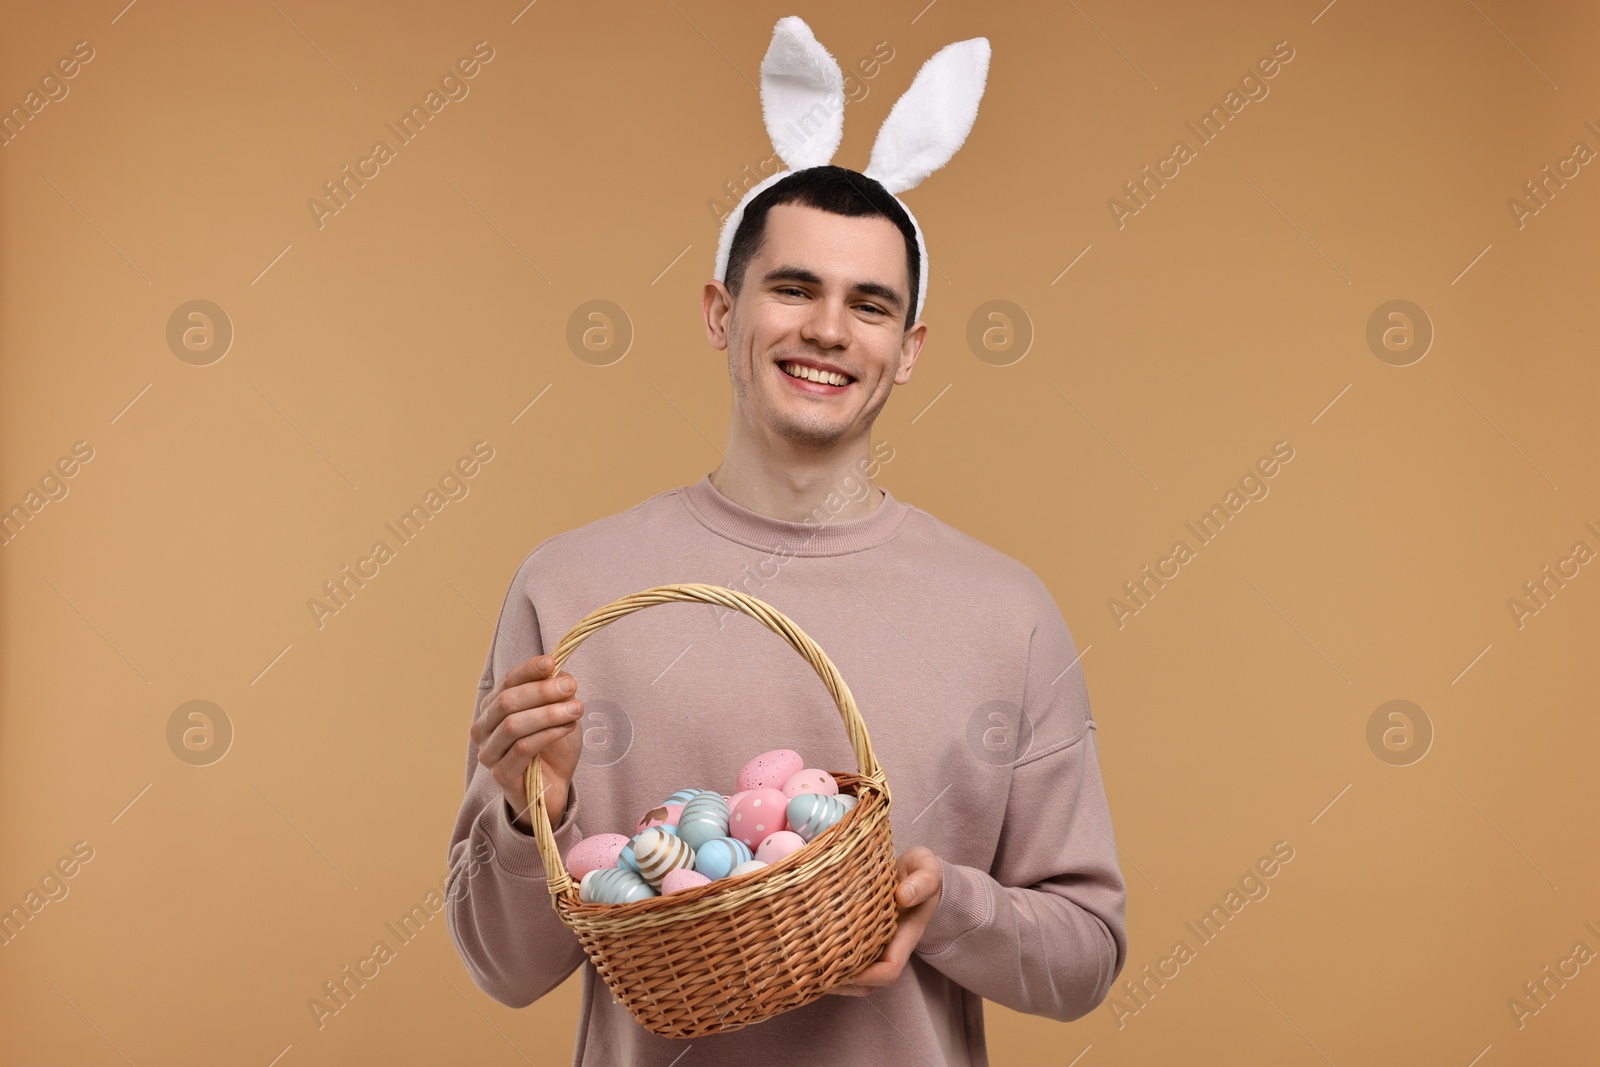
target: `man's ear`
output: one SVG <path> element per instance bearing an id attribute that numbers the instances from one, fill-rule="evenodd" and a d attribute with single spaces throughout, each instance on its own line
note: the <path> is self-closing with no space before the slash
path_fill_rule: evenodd
<path id="1" fill-rule="evenodd" d="M 894 378 L 894 385 L 905 385 L 911 378 L 914 367 L 926 338 L 927 327 L 925 321 L 919 320 L 906 332 L 903 339 L 899 365 Z"/>
<path id="2" fill-rule="evenodd" d="M 725 350 L 728 344 L 727 327 L 732 314 L 734 298 L 725 285 L 720 281 L 713 279 L 706 282 L 703 290 L 702 303 L 703 315 L 709 343 L 716 349 Z"/>

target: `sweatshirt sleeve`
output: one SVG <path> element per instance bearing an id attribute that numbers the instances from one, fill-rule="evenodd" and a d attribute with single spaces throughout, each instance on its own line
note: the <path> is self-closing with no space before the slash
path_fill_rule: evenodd
<path id="1" fill-rule="evenodd" d="M 499 1002 L 523 1008 L 553 989 L 583 963 L 586 956 L 576 935 L 562 923 L 550 900 L 543 861 L 533 834 L 522 833 L 512 822 L 513 810 L 489 770 L 478 762 L 478 747 L 468 738 L 465 794 L 450 839 L 446 917 L 449 935 L 477 986 Z M 533 554 L 529 554 L 508 592 L 478 687 L 473 716 L 482 714 L 484 699 L 510 667 L 543 652 L 534 608 L 521 581 Z M 563 856 L 580 838 L 581 801 L 575 784 L 569 786 L 567 808 L 554 828 L 556 845 Z"/>
<path id="2" fill-rule="evenodd" d="M 1024 721 L 1031 726 L 1030 743 L 1014 764 L 1000 838 L 991 870 L 942 861 L 944 882 L 940 901 L 915 951 L 928 963 L 971 992 L 1017 1011 L 1069 1022 L 1083 1016 L 1102 1003 L 1126 963 L 1125 883 L 1119 867 L 1081 663 L 1066 624 L 1041 582 L 1047 601 L 1031 639 L 1023 697 Z"/>

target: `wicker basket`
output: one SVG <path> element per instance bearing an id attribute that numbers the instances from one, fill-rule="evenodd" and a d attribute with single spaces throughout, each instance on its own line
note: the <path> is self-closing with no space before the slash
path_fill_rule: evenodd
<path id="1" fill-rule="evenodd" d="M 677 601 L 723 605 L 753 617 L 790 643 L 817 671 L 836 703 L 857 759 L 858 773 L 832 771 L 842 791 L 859 799 L 843 819 L 782 860 L 746 874 L 631 903 L 610 905 L 583 903 L 559 853 L 544 796 L 540 758 L 533 759 L 525 777 L 534 828 L 555 911 L 578 936 L 586 954 L 613 994 L 648 1031 L 665 1037 L 692 1038 L 735 1030 L 814 1001 L 876 961 L 892 938 L 897 923 L 895 862 L 889 820 L 890 792 L 852 694 L 828 656 L 786 616 L 761 600 L 721 586 L 694 583 L 657 586 L 629 595 L 589 614 L 563 637 L 552 654 L 555 672 L 585 638 L 613 621 L 646 607 Z"/>

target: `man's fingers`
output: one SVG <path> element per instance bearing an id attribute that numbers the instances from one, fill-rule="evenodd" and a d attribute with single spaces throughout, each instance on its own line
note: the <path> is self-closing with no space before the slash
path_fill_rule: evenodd
<path id="1" fill-rule="evenodd" d="M 481 748 L 486 747 L 486 740 L 496 732 L 507 717 L 520 711 L 569 699 L 576 692 L 576 680 L 567 672 L 549 676 L 526 665 L 538 661 L 532 659 L 511 669 L 502 681 L 500 688 L 489 696 L 483 713 L 473 725 L 473 736 Z M 531 672 L 539 677 L 524 677 Z"/>
<path id="2" fill-rule="evenodd" d="M 857 986 L 867 988 L 892 984 L 897 981 L 910 955 L 912 947 L 921 934 L 920 928 L 914 928 L 911 924 L 901 923 L 897 928 L 891 940 L 878 960 L 850 979 Z"/>
<path id="3" fill-rule="evenodd" d="M 548 655 L 539 655 L 514 664 L 501 679 L 498 685 L 487 695 L 479 709 L 481 715 L 491 711 L 500 694 L 504 691 L 531 682 L 548 678 L 553 670 L 553 657 Z"/>
<path id="4" fill-rule="evenodd" d="M 503 689 L 528 681 L 548 676 L 553 660 L 549 655 L 533 657 L 513 665 L 501 679 L 498 684 L 484 699 L 479 708 L 480 714 L 484 713 Z"/>
<path id="5" fill-rule="evenodd" d="M 513 758 L 510 769 L 520 775 L 534 753 L 573 726 L 581 709 L 581 701 L 572 700 L 525 709 L 506 715 L 479 751 L 479 759 L 485 766 L 494 767 L 509 756 Z M 532 738 L 529 744 L 519 743 Z"/>
<path id="6" fill-rule="evenodd" d="M 857 974 L 850 981 L 861 990 L 857 995 L 865 995 L 873 988 L 894 984 L 903 970 L 905 959 L 896 958 L 886 951 L 885 956 Z"/>

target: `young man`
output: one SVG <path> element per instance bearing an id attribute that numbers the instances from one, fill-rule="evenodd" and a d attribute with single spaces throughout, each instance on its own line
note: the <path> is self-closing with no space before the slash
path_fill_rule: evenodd
<path id="1" fill-rule="evenodd" d="M 448 927 L 478 987 L 509 1006 L 529 1005 L 582 966 L 582 1006 L 574 1064 L 669 1066 L 687 1044 L 648 1033 L 612 997 L 551 905 L 522 782 L 531 757 L 539 753 L 562 856 L 584 835 L 632 831 L 641 814 L 681 787 L 733 790 L 734 775 L 749 758 L 773 748 L 795 748 L 811 767 L 857 770 L 836 706 L 810 666 L 758 622 L 710 605 L 663 604 L 623 617 L 587 639 L 553 678 L 546 652 L 590 610 L 658 583 L 703 582 L 739 588 L 779 608 L 821 645 L 852 688 L 891 789 L 900 925 L 883 958 L 831 995 L 748 1028 L 692 1041 L 694 1066 L 877 1063 L 987 1064 L 981 999 L 1066 1022 L 1101 1004 L 1126 961 L 1125 902 L 1084 678 L 1071 635 L 1049 591 L 1030 569 L 869 482 L 894 453 L 871 446 L 871 427 L 895 386 L 909 381 L 928 329 L 916 320 L 919 250 L 910 218 L 881 184 L 853 170 L 817 165 L 776 182 L 751 200 L 734 236 L 725 278 L 706 282 L 702 306 L 710 344 L 725 351 L 734 395 L 723 463 L 697 483 L 659 494 L 621 513 L 545 540 L 526 557 L 512 581 L 482 674 L 468 748 L 466 795 L 452 834 Z"/>

